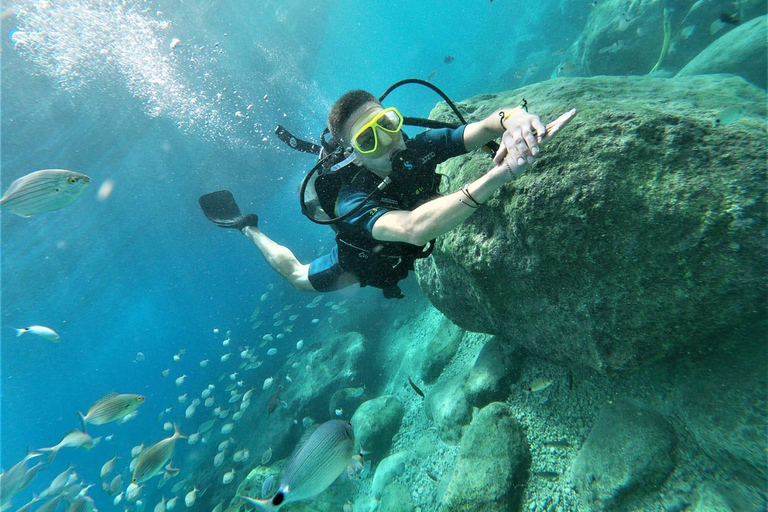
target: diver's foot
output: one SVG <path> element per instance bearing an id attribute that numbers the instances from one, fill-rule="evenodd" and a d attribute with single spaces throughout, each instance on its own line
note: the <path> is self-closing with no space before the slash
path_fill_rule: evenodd
<path id="1" fill-rule="evenodd" d="M 235 226 L 238 230 L 243 231 L 246 227 L 250 226 L 255 228 L 258 227 L 258 216 L 255 214 L 248 214 L 240 219 Z"/>

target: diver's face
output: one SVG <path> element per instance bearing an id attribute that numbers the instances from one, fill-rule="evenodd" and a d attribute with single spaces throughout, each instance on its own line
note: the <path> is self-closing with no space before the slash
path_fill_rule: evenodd
<path id="1" fill-rule="evenodd" d="M 375 151 L 365 154 L 357 152 L 356 163 L 378 174 L 387 175 L 391 170 L 390 158 L 394 152 L 405 148 L 405 143 L 401 131 L 390 133 L 375 126 L 377 142 L 377 147 Z M 384 110 L 382 106 L 374 103 L 368 103 L 363 105 L 351 115 L 344 132 L 346 144 L 351 145 L 352 138 L 359 132 L 361 128 L 371 121 Z"/>

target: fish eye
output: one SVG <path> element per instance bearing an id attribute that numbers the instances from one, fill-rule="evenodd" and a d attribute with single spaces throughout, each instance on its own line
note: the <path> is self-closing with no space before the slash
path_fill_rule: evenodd
<path id="1" fill-rule="evenodd" d="M 77 178 L 73 177 L 71 177 L 66 180 L 70 183 L 75 183 L 77 180 Z"/>

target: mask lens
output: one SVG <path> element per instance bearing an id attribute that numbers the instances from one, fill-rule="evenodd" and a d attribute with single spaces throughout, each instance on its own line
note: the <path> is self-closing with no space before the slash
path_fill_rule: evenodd
<path id="1" fill-rule="evenodd" d="M 371 152 L 375 150 L 376 146 L 376 140 L 373 127 L 369 127 L 359 133 L 355 140 L 355 144 L 358 150 L 362 152 Z"/>
<path id="2" fill-rule="evenodd" d="M 377 123 L 383 130 L 394 132 L 398 131 L 401 126 L 402 120 L 399 114 L 396 110 L 388 110 L 383 112 L 381 117 L 378 119 Z"/>

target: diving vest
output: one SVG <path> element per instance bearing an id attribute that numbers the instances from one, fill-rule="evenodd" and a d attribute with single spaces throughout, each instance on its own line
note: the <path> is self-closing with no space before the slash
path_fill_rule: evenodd
<path id="1" fill-rule="evenodd" d="M 397 283 L 407 277 L 408 273 L 414 269 L 414 261 L 431 255 L 434 240 L 423 246 L 399 242 L 384 242 L 375 240 L 365 228 L 345 222 L 340 222 L 333 226 L 337 229 L 336 239 L 339 255 L 339 264 L 344 270 L 352 273 L 358 278 L 361 286 L 371 286 L 383 289 L 386 296 L 401 296 Z M 396 180 L 375 195 L 375 201 L 388 210 L 412 210 L 438 196 L 442 176 L 436 172 L 436 155 L 433 151 L 425 155 L 420 151 L 418 138 L 406 140 L 406 148 L 419 151 L 418 165 L 411 169 L 405 178 Z M 334 214 L 338 215 L 336 204 L 339 194 L 347 188 L 367 194 L 375 190 L 381 182 L 381 178 L 364 168 L 357 167 L 346 171 L 342 178 L 334 198 Z M 322 190 L 323 184 L 318 182 L 317 186 Z"/>

